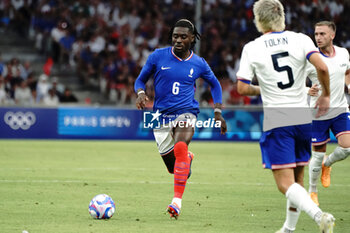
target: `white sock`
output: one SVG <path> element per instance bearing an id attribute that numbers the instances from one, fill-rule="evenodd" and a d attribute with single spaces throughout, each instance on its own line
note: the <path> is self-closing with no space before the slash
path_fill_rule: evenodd
<path id="1" fill-rule="evenodd" d="M 178 198 L 173 198 L 172 203 L 173 203 L 177 204 L 180 209 L 181 209 L 182 199 Z"/>
<path id="2" fill-rule="evenodd" d="M 350 148 L 343 148 L 339 146 L 333 151 L 335 152 L 331 153 L 325 161 L 324 165 L 328 167 L 329 167 L 333 164 L 338 161 L 340 161 L 348 157 L 350 153 Z"/>
<path id="3" fill-rule="evenodd" d="M 312 151 L 312 157 L 309 163 L 309 192 L 317 192 L 317 184 L 319 176 L 321 172 L 323 157 L 324 159 L 325 152 L 320 152 Z"/>
<path id="4" fill-rule="evenodd" d="M 289 201 L 295 206 L 302 211 L 306 212 L 311 218 L 315 220 L 318 225 L 320 224 L 321 214 L 322 216 L 322 211 L 312 200 L 305 189 L 300 185 L 297 183 L 293 183 L 288 189 L 286 193 L 286 196 Z"/>
<path id="5" fill-rule="evenodd" d="M 286 219 L 284 225 L 283 224 L 283 229 L 288 232 L 288 231 L 291 232 L 295 231 L 297 222 L 300 215 L 301 211 L 287 199 L 286 215 Z M 296 209 L 296 211 L 289 209 L 291 208 Z"/>

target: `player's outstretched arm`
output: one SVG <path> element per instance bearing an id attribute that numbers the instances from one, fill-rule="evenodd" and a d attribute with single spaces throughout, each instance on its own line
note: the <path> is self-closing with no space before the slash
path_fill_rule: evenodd
<path id="1" fill-rule="evenodd" d="M 220 121 L 221 123 L 221 134 L 223 134 L 224 135 L 227 131 L 227 127 L 226 122 L 222 116 L 222 111 L 221 113 L 222 105 L 223 104 L 217 103 L 216 103 L 214 107 L 215 107 L 214 112 L 215 117 L 215 121 Z"/>
<path id="2" fill-rule="evenodd" d="M 316 103 L 315 108 L 319 108 L 316 115 L 316 119 L 317 118 L 327 113 L 329 108 L 330 102 L 330 85 L 328 68 L 326 64 L 322 61 L 322 59 L 318 53 L 314 53 L 310 56 L 309 60 L 315 67 L 316 69 L 318 78 L 320 83 L 322 87 L 322 93 L 320 97 L 318 99 Z"/>
<path id="3" fill-rule="evenodd" d="M 136 107 L 139 109 L 144 109 L 146 106 L 147 101 L 149 100 L 144 90 L 140 88 L 140 89 L 137 90 L 137 96 L 138 94 L 136 101 Z"/>

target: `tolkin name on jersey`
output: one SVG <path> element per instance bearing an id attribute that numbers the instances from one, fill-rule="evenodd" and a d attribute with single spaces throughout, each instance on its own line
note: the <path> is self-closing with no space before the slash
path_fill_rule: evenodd
<path id="1" fill-rule="evenodd" d="M 288 44 L 288 38 L 286 37 L 282 37 L 284 38 L 274 38 L 267 40 L 264 41 L 266 46 L 267 47 L 271 47 L 279 45 L 284 45 Z"/>

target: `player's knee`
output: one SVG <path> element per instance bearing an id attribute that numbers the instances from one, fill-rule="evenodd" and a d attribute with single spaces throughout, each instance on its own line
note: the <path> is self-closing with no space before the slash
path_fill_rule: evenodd
<path id="1" fill-rule="evenodd" d="M 289 185 L 285 183 L 277 183 L 277 187 L 279 191 L 283 194 L 285 194 L 287 191 L 289 187 Z"/>

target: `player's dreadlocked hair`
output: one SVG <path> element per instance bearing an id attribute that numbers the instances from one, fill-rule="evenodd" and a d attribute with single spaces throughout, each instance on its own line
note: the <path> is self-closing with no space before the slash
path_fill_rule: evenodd
<path id="1" fill-rule="evenodd" d="M 199 40 L 201 36 L 192 22 L 186 19 L 179 19 L 171 29 L 169 35 L 169 40 L 171 43 L 172 39 L 172 35 L 175 27 L 184 27 L 188 28 L 190 32 L 194 35 L 194 40 L 191 44 L 191 49 L 193 49 L 196 43 L 197 39 Z"/>

